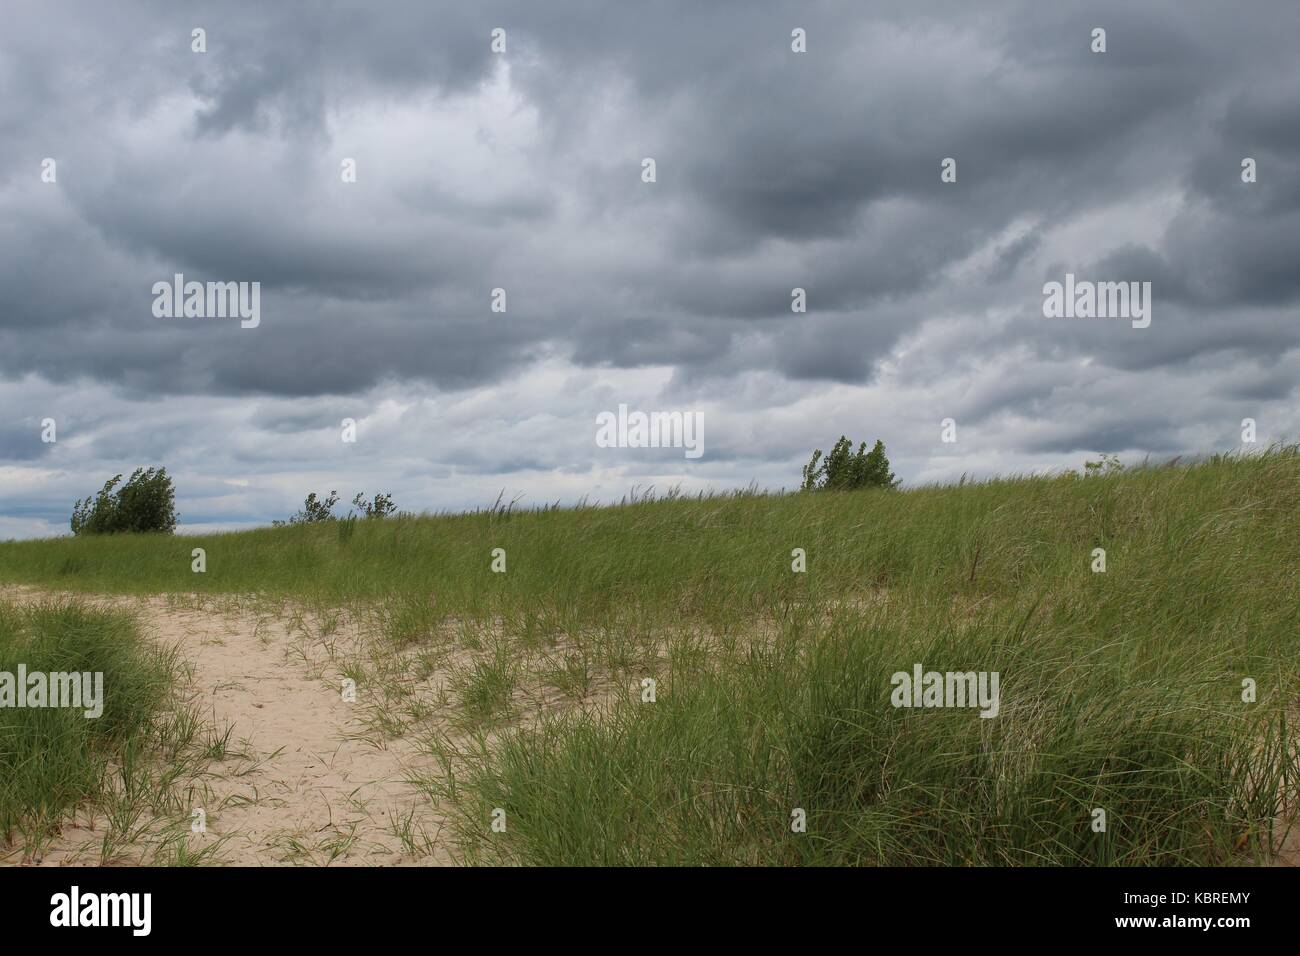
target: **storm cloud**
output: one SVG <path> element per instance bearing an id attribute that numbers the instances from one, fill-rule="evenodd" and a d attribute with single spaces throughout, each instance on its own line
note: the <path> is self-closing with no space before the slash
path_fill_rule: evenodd
<path id="1" fill-rule="evenodd" d="M 1212 2 L 655 3 L 219 3 L 13 3 L 0 47 L 0 537 L 61 532 L 72 500 L 136 465 L 163 464 L 176 474 L 185 525 L 229 528 L 281 518 L 308 490 L 391 491 L 410 510 L 475 507 L 505 489 L 532 502 L 617 498 L 635 485 L 791 487 L 809 453 L 840 435 L 883 440 L 906 483 L 1081 465 L 1085 455 L 1168 456 L 1238 448 L 1242 418 L 1256 419 L 1261 444 L 1296 436 L 1300 302 L 1300 6 L 1279 0 L 1235 8 Z M 708 423 L 703 457 L 595 445 L 594 416 L 619 405 L 701 411 Z M 1044 318 L 1042 287 L 1064 277 L 1153 283 L 1152 324 Z M 261 324 L 154 316 L 152 286 L 178 273 L 193 281 L 260 282 Z M 342 418 L 358 421 L 357 443 L 339 441 Z M 944 418 L 957 422 L 957 442 L 939 441 Z M 807 312 L 791 312 L 793 289 L 805 289 Z M 57 421 L 58 441 L 40 441 L 45 419 Z M 940 179 L 943 159 L 956 160 L 956 182 Z M 792 50 L 792 30 L 806 31 L 807 52 Z M 1106 30 L 1106 52 L 1092 51 L 1094 28 Z M 506 311 L 492 311 L 493 289 L 506 290 Z M 205 30 L 206 52 L 192 51 L 194 29 Z M 655 160 L 655 182 L 642 181 L 643 159 Z"/>

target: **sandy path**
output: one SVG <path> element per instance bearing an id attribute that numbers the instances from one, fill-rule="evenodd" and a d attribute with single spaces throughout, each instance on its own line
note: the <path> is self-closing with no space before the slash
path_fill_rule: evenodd
<path id="1" fill-rule="evenodd" d="M 166 644 L 179 644 L 183 658 L 192 665 L 194 702 L 219 732 L 231 727 L 228 750 L 238 753 L 209 765 L 212 776 L 190 802 L 206 813 L 206 832 L 189 835 L 193 850 L 219 840 L 217 862 L 242 865 L 307 864 L 399 865 L 451 863 L 444 841 L 437 838 L 444 822 L 428 800 L 404 782 L 406 766 L 427 766 L 404 738 L 377 744 L 359 738 L 361 705 L 345 702 L 337 687 L 341 676 L 324 653 L 278 619 L 242 611 L 231 613 L 170 607 L 165 599 L 96 599 L 135 610 L 146 633 Z M 98 835 L 81 826 L 71 827 L 41 861 L 45 865 L 98 862 Z M 433 844 L 411 853 L 393 830 L 393 820 L 410 820 Z M 337 640 L 357 638 L 342 632 Z"/>
<path id="2" fill-rule="evenodd" d="M 387 742 L 384 749 L 354 736 L 359 732 L 357 706 L 344 701 L 339 691 L 309 672 L 308 663 L 287 653 L 291 639 L 282 623 L 243 614 L 227 618 L 204 611 L 153 610 L 151 622 L 164 641 L 178 640 L 197 671 L 198 689 L 206 692 L 217 727 L 231 726 L 233 749 L 247 752 L 249 760 L 235 762 L 235 773 L 213 786 L 218 796 L 257 797 L 257 803 L 229 803 L 208 811 L 208 838 L 228 836 L 220 856 L 230 863 L 255 864 L 275 861 L 312 863 L 335 862 L 368 864 L 411 862 L 398 837 L 387 829 L 394 820 L 414 811 L 432 837 L 443 823 L 428 816 L 428 803 L 404 783 L 404 766 L 416 757 L 400 740 Z"/>

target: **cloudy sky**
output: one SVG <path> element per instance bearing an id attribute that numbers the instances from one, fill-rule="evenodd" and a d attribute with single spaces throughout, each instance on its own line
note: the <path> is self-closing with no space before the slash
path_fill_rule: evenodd
<path id="1" fill-rule="evenodd" d="M 521 494 L 521 504 L 617 499 L 633 487 L 793 487 L 813 447 L 880 437 L 905 484 L 1077 466 L 1103 452 L 1127 461 L 1240 448 L 1242 418 L 1256 419 L 1260 445 L 1300 435 L 1300 57 L 1300 3 L 1278 2 L 786 2 L 211 2 L 17 2 L 7 2 L 0 58 L 0 538 L 65 534 L 72 501 L 138 465 L 164 465 L 176 478 L 182 529 L 240 528 L 288 515 L 308 491 L 390 491 L 404 510 L 462 509 Z M 1069 273 L 1081 279 L 1152 283 L 1152 323 L 1043 317 L 1043 285 Z M 596 415 L 619 407 L 702 414 L 705 452 L 597 446 Z M 197 282 L 260 282 L 260 321 L 155 317 L 153 284 L 179 274 Z M 791 312 L 793 288 L 806 288 L 807 313 Z M 943 159 L 956 159 L 957 182 L 941 182 Z M 491 311 L 492 289 L 506 289 L 506 312 Z M 1242 182 L 1243 158 L 1256 160 L 1257 182 Z M 942 419 L 954 419 L 957 441 L 941 442 Z M 1091 52 L 1095 27 L 1106 29 L 1106 52 Z M 356 442 L 342 441 L 342 419 L 356 420 Z M 794 29 L 806 30 L 806 53 L 791 50 Z M 206 52 L 193 52 L 193 29 L 206 30 Z M 42 441 L 42 420 L 56 422 L 56 442 Z M 493 29 L 505 30 L 505 53 L 492 50 Z M 655 159 L 655 182 L 643 182 L 643 159 Z"/>

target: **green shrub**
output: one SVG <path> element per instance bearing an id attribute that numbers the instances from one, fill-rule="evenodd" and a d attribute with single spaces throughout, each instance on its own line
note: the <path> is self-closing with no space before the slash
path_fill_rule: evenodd
<path id="1" fill-rule="evenodd" d="M 110 479 L 93 499 L 88 497 L 75 503 L 70 523 L 74 535 L 128 532 L 152 532 L 173 533 L 178 522 L 173 484 L 165 468 L 136 469 L 121 489 L 116 488 L 123 478 L 120 474 Z"/>
<path id="2" fill-rule="evenodd" d="M 339 520 L 331 510 L 339 502 L 338 491 L 332 490 L 328 496 L 319 499 L 315 492 L 309 493 L 305 499 L 303 508 L 289 517 L 287 521 L 273 521 L 273 526 L 282 527 L 286 525 L 311 524 Z M 380 493 L 375 496 L 373 502 L 368 501 L 363 492 L 355 495 L 352 503 L 359 515 L 368 519 L 387 517 L 395 512 L 396 508 L 391 495 Z M 350 537 L 351 531 L 340 530 L 340 540 L 345 541 Z M 354 516 L 349 511 L 349 518 Z"/>
<path id="3" fill-rule="evenodd" d="M 332 513 L 332 509 L 338 500 L 338 491 L 331 491 L 329 495 L 319 500 L 315 492 L 310 493 L 306 496 L 303 508 L 291 516 L 287 522 L 279 521 L 273 521 L 274 526 L 321 523 L 337 519 Z"/>
<path id="4" fill-rule="evenodd" d="M 894 488 L 900 483 L 891 471 L 883 442 L 878 439 L 871 451 L 867 453 L 865 442 L 860 444 L 856 453 L 852 452 L 852 444 L 846 436 L 841 437 L 823 461 L 821 449 L 816 449 L 809 463 L 803 470 L 803 490 L 854 490 L 864 488 Z"/>
<path id="5" fill-rule="evenodd" d="M 392 514 L 397 509 L 391 495 L 381 493 L 377 493 L 372 502 L 367 500 L 364 493 L 357 493 L 352 502 L 358 513 L 368 519 L 375 518 L 383 518 Z"/>

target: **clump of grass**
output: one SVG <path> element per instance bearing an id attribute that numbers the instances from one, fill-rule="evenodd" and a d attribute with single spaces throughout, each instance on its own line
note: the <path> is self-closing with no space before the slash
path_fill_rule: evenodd
<path id="1" fill-rule="evenodd" d="M 357 515 L 349 514 L 349 515 L 337 521 L 337 528 L 338 540 L 341 545 L 347 545 L 351 540 L 355 531 L 358 520 Z"/>
<path id="2" fill-rule="evenodd" d="M 133 787 L 142 778 L 133 771 L 146 740 L 151 751 L 162 747 L 173 754 L 189 745 L 176 735 L 192 736 L 195 728 L 189 721 L 166 721 L 177 669 L 174 656 L 142 640 L 130 615 L 65 599 L 23 606 L 0 603 L 0 671 L 16 674 L 21 663 L 27 671 L 103 673 L 103 715 L 88 720 L 82 708 L 0 708 L 0 842 L 9 844 L 17 837 L 33 848 L 51 837 L 77 808 L 106 796 L 115 773 Z"/>
<path id="3" fill-rule="evenodd" d="M 1285 686 L 1269 679 L 1267 693 L 1253 705 L 1241 701 L 1239 675 L 1224 656 L 1206 645 L 1167 655 L 1157 675 L 1135 662 L 1131 650 L 1104 652 L 1036 619 L 1022 627 L 1015 615 L 993 615 L 961 629 L 899 627 L 880 615 L 848 612 L 823 629 L 789 631 L 768 645 L 706 669 L 682 669 L 652 704 L 632 695 L 599 720 L 567 713 L 485 745 L 461 774 L 460 842 L 468 859 L 550 865 L 984 865 L 1017 864 L 1114 865 L 1225 864 L 1241 853 L 1266 859 L 1273 820 L 1298 780 L 1294 732 L 1287 723 Z M 987 720 L 973 710 L 910 710 L 890 706 L 891 675 L 914 664 L 1001 672 L 1001 713 Z M 494 807 L 507 809 L 507 833 L 491 834 L 486 824 Z M 1106 812 L 1106 831 L 1093 830 L 1096 809 Z M 806 833 L 791 829 L 797 811 L 806 815 Z M 1181 636 L 1152 638 L 1171 649 Z"/>
<path id="4" fill-rule="evenodd" d="M 565 653 L 560 660 L 546 667 L 543 672 L 544 679 L 548 684 L 574 700 L 581 700 L 589 695 L 595 687 L 598 676 L 595 670 L 593 660 L 585 650 Z"/>
<path id="5" fill-rule="evenodd" d="M 383 631 L 391 643 L 399 648 L 431 641 L 436 637 L 445 617 L 445 612 L 439 608 L 437 598 L 426 590 L 420 590 L 413 593 L 401 593 L 394 595 L 380 611 Z"/>
<path id="6" fill-rule="evenodd" d="M 430 835 L 424 825 L 416 819 L 416 812 L 412 809 L 402 813 L 390 808 L 387 812 L 388 822 L 386 830 L 398 839 L 405 853 L 415 859 L 431 854 L 437 846 L 438 831 Z"/>
<path id="7" fill-rule="evenodd" d="M 508 642 L 500 639 L 485 653 L 476 656 L 472 663 L 452 669 L 451 683 L 459 704 L 458 722 L 468 727 L 502 721 L 513 713 L 512 698 L 519 679 L 520 664 Z"/>

